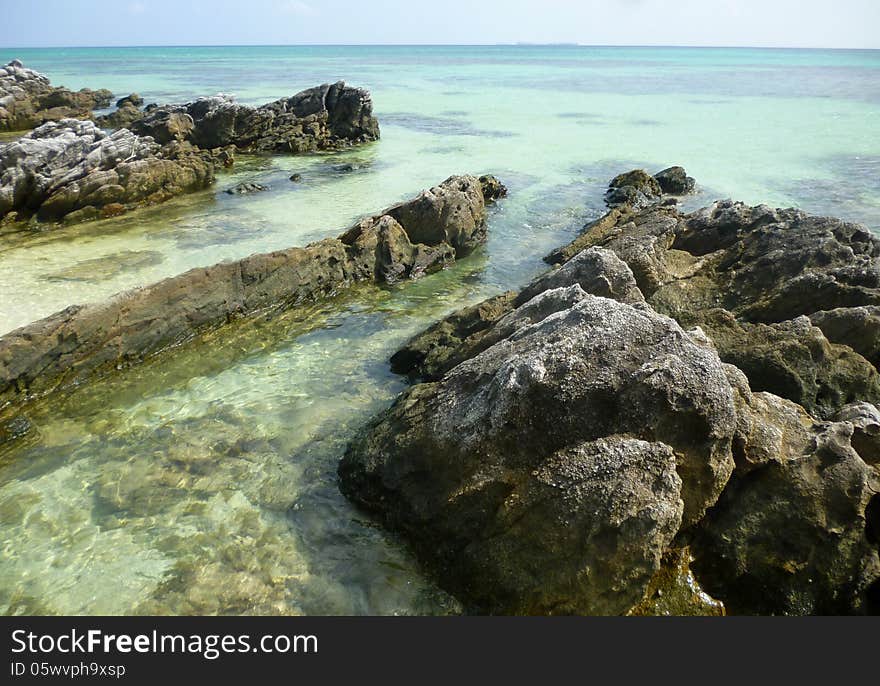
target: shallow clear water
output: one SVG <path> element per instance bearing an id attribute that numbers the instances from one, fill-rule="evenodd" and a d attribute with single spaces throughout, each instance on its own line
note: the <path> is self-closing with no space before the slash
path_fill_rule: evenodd
<path id="1" fill-rule="evenodd" d="M 455 307 L 522 284 L 543 268 L 539 258 L 602 210 L 601 193 L 610 176 L 635 166 L 684 165 L 702 186 L 690 207 L 724 196 L 851 218 L 880 229 L 880 52 L 544 47 L 428 48 L 276 48 L 0 50 L 2 61 L 17 57 L 69 87 L 109 87 L 120 96 L 137 90 L 149 101 L 185 100 L 223 90 L 257 104 L 339 77 L 372 90 L 383 140 L 343 154 L 240 159 L 213 189 L 124 217 L 41 233 L 0 236 L 0 334 L 75 302 L 86 302 L 198 266 L 337 234 L 359 215 L 371 213 L 457 172 L 496 173 L 512 193 L 491 215 L 489 245 L 449 270 L 390 290 L 363 288 L 320 308 L 267 322 L 248 322 L 146 366 L 37 408 L 31 413 L 40 435 L 0 461 L 0 612 L 399 613 L 455 612 L 456 604 L 427 581 L 403 548 L 350 507 L 335 488 L 335 466 L 351 433 L 399 392 L 403 382 L 389 373 L 386 358 L 410 335 Z M 254 196 L 229 196 L 221 191 L 242 180 L 258 180 L 271 190 Z M 301 185 L 287 180 L 295 170 L 304 176 Z"/>

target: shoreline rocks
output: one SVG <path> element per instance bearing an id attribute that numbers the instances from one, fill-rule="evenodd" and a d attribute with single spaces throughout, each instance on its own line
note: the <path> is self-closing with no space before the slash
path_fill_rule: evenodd
<path id="1" fill-rule="evenodd" d="M 24 67 L 20 61 L 13 60 L 0 70 L 0 131 L 21 131 L 35 128 L 47 122 L 71 118 L 84 119 L 92 117 L 92 110 L 110 106 L 112 93 L 104 88 L 99 90 L 83 89 L 75 92 L 63 87 L 54 87 L 45 75 Z"/>
<path id="2" fill-rule="evenodd" d="M 340 83 L 319 86 L 256 108 L 236 103 L 231 96 L 218 95 L 183 105 L 149 105 L 142 111 L 143 98 L 135 93 L 118 100 L 116 111 L 87 122 L 93 107 L 110 105 L 110 91 L 73 93 L 52 87 L 46 77 L 14 63 L 0 70 L 0 130 L 22 124 L 21 128 L 40 125 L 16 141 L 0 145 L 0 220 L 4 225 L 26 221 L 70 223 L 113 216 L 141 206 L 163 202 L 172 197 L 211 186 L 219 169 L 233 164 L 235 150 L 297 154 L 336 149 L 379 139 L 380 133 L 369 92 Z M 499 185 L 486 196 L 498 197 L 504 187 Z M 109 134 L 100 127 L 117 129 Z"/>
<path id="3" fill-rule="evenodd" d="M 88 381 L 106 372 L 131 367 L 147 357 L 192 338 L 196 334 L 259 311 L 285 308 L 331 295 L 355 283 L 366 281 L 390 282 L 417 277 L 454 261 L 486 236 L 486 205 L 478 179 L 470 176 L 454 176 L 414 199 L 361 221 L 338 238 L 322 240 L 302 248 L 292 248 L 192 270 L 149 286 L 124 292 L 103 303 L 71 307 L 0 337 L 0 411 L 11 406 L 15 413 L 29 399 Z M 440 233 L 429 235 L 424 226 L 437 227 Z"/>
<path id="4" fill-rule="evenodd" d="M 365 90 L 348 86 L 343 82 L 318 86 L 256 108 L 236 103 L 231 96 L 221 95 L 203 98 L 183 105 L 149 106 L 142 116 L 126 125 L 134 132 L 143 136 L 151 136 L 161 144 L 175 140 L 187 141 L 198 147 L 207 149 L 232 145 L 249 152 L 272 152 L 301 153 L 335 149 L 379 139 L 379 123 L 373 115 L 371 95 Z"/>
<path id="5" fill-rule="evenodd" d="M 688 545 L 699 584 L 736 614 L 867 614 L 880 612 L 880 419 L 877 368 L 855 348 L 874 356 L 873 315 L 880 293 L 880 240 L 858 225 L 798 212 L 722 201 L 688 215 L 643 191 L 586 227 L 583 234 L 547 259 L 557 265 L 517 294 L 506 293 L 453 314 L 418 335 L 392 357 L 392 369 L 418 380 L 353 440 L 339 466 L 340 488 L 347 497 L 404 537 L 445 587 L 478 612 L 526 613 L 642 613 L 664 577 L 663 556 Z M 664 450 L 671 450 L 677 484 L 669 472 Z M 603 583 L 609 575 L 619 580 L 612 594 Z M 671 514 L 681 499 L 681 517 Z"/>
<path id="6" fill-rule="evenodd" d="M 14 213 L 14 219 L 21 221 L 33 217 L 42 222 L 79 221 L 117 214 L 141 205 L 159 203 L 179 194 L 208 187 L 214 181 L 216 170 L 231 160 L 231 150 L 203 151 L 185 143 L 160 146 L 151 139 L 140 137 L 123 128 L 109 135 L 90 121 L 66 119 L 45 124 L 14 142 L 0 147 L 0 218 Z"/>

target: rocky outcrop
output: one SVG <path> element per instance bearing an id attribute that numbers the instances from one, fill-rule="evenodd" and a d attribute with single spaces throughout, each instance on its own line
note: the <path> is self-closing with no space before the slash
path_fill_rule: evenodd
<path id="1" fill-rule="evenodd" d="M 659 185 L 661 190 L 664 194 L 677 195 L 685 195 L 694 192 L 696 185 L 695 179 L 687 175 L 685 169 L 680 166 L 675 166 L 662 170 L 653 176 Z"/>
<path id="2" fill-rule="evenodd" d="M 665 549 L 683 523 L 694 524 L 717 499 L 733 468 L 732 439 L 736 426 L 733 394 L 716 353 L 640 302 L 633 305 L 590 295 L 576 284 L 537 295 L 494 324 L 496 343 L 454 367 L 439 382 L 417 385 L 407 392 L 353 444 L 340 466 L 341 487 L 356 502 L 377 513 L 388 526 L 403 532 L 452 589 L 484 611 L 510 613 L 622 613 L 641 599 Z"/>
<path id="3" fill-rule="evenodd" d="M 14 60 L 4 67 L 0 67 L 0 131 L 17 131 L 31 129 L 47 122 L 70 118 L 88 118 L 92 116 L 92 110 L 110 105 L 112 93 L 105 89 L 95 91 L 84 89 L 74 92 L 62 87 L 52 86 L 48 78 L 42 74 L 26 68 L 18 60 Z"/>
<path id="4" fill-rule="evenodd" d="M 352 443 L 338 469 L 343 493 L 405 537 L 444 586 L 479 611 L 514 613 L 583 613 L 718 612 L 712 602 L 702 603 L 689 574 L 674 572 L 683 545 L 689 545 L 699 584 L 735 613 L 880 613 L 880 425 L 876 369 L 844 339 L 870 353 L 870 320 L 878 293 L 880 242 L 861 226 L 793 211 L 745 206 L 725 201 L 691 215 L 659 202 L 640 210 L 628 204 L 612 210 L 550 259 L 557 265 L 518 294 L 507 293 L 453 314 L 416 337 L 392 358 L 393 370 L 426 380 L 408 389 Z M 662 603 L 665 584 L 690 578 L 671 593 L 680 603 Z M 835 343 L 826 338 L 818 324 L 835 331 Z M 676 497 L 681 500 L 681 518 L 674 514 Z"/>
<path id="5" fill-rule="evenodd" d="M 848 346 L 871 362 L 875 368 L 880 369 L 880 305 L 868 306 L 845 307 L 811 313 L 809 317 L 812 323 L 822 331 L 829 341 Z"/>
<path id="6" fill-rule="evenodd" d="M 0 408 L 14 404 L 14 413 L 30 398 L 86 381 L 103 373 L 133 365 L 151 355 L 189 339 L 200 332 L 256 312 L 284 308 L 333 294 L 356 282 L 374 280 L 388 282 L 418 276 L 430 270 L 441 268 L 461 254 L 458 246 L 468 246 L 485 234 L 486 212 L 479 180 L 470 176 L 454 176 L 410 202 L 419 209 L 412 215 L 441 229 L 437 239 L 425 238 L 420 224 L 411 234 L 408 225 L 386 213 L 365 219 L 338 238 L 323 240 L 305 247 L 254 255 L 238 261 L 198 268 L 147 287 L 126 291 L 103 303 L 73 307 L 0 337 Z M 402 217 L 410 216 L 405 203 L 391 208 Z M 455 237 L 456 245 L 444 241 L 445 236 Z M 433 216 L 428 199 L 434 199 Z"/>
<path id="7" fill-rule="evenodd" d="M 184 105 L 169 105 L 148 107 L 143 116 L 129 124 L 132 131 L 164 143 L 176 140 L 187 141 L 201 148 L 212 148 L 234 145 L 240 149 L 250 151 L 303 153 L 337 148 L 378 139 L 379 135 L 378 123 L 372 112 L 372 100 L 367 91 L 338 83 L 319 86 L 256 108 L 236 103 L 231 96 L 221 95 L 200 99 Z"/>
<path id="8" fill-rule="evenodd" d="M 92 122 L 67 119 L 45 124 L 20 139 L 0 147 L 0 217 L 14 213 L 14 219 L 23 220 L 34 217 L 41 221 L 75 221 L 117 214 L 140 205 L 157 203 L 185 192 L 207 187 L 213 182 L 216 169 L 231 161 L 231 150 L 202 151 L 187 143 L 172 143 L 164 146 L 123 129 L 108 135 Z"/>
<path id="9" fill-rule="evenodd" d="M 144 116 L 144 112 L 140 109 L 144 99 L 138 93 L 133 93 L 120 99 L 116 103 L 117 109 L 107 115 L 103 115 L 95 118 L 96 123 L 103 128 L 115 129 L 127 127 Z"/>
<path id="10" fill-rule="evenodd" d="M 243 182 L 228 189 L 224 192 L 231 195 L 247 195 L 264 192 L 269 190 L 269 187 L 255 182 Z"/>
<path id="11" fill-rule="evenodd" d="M 171 197 L 211 185 L 217 170 L 233 163 L 235 149 L 297 153 L 334 149 L 379 138 L 379 131 L 368 92 L 338 83 L 314 88 L 258 108 L 238 104 L 228 96 L 204 98 L 183 106 L 149 106 L 142 112 L 143 99 L 137 93 L 118 100 L 116 110 L 92 123 L 69 119 L 43 125 L 19 140 L 0 147 L 0 219 L 7 223 L 15 221 L 73 222 L 115 215 L 141 205 L 159 203 Z M 483 177 L 487 199 L 500 198 L 507 190 L 493 177 Z M 232 193 L 256 192 L 258 184 L 233 188 Z M 45 77 L 37 75 L 30 79 L 47 86 Z M 98 127 L 118 129 L 109 134 Z M 16 74 L 22 69 L 11 67 Z"/>
<path id="12" fill-rule="evenodd" d="M 455 313 L 431 327 L 411 340 L 391 358 L 392 370 L 398 373 L 437 381 L 454 366 L 484 350 L 499 340 L 500 335 L 508 335 L 511 327 L 503 325 L 490 332 L 489 328 L 516 308 L 547 290 L 578 284 L 584 292 L 630 303 L 644 302 L 643 298 L 627 265 L 609 251 L 594 248 L 583 251 L 563 267 L 538 279 L 519 294 L 506 293 Z M 519 323 L 524 312 L 529 310 L 522 310 L 517 317 L 510 317 L 511 321 Z M 545 305 L 551 301 L 545 298 L 541 301 Z"/>
<path id="13" fill-rule="evenodd" d="M 686 327 L 700 326 L 712 338 L 722 359 L 744 369 L 754 389 L 766 390 L 800 403 L 821 418 L 830 418 L 842 406 L 858 399 L 880 403 L 880 379 L 876 367 L 875 310 L 880 303 L 880 240 L 863 226 L 830 218 L 810 216 L 802 212 L 722 201 L 696 212 L 684 215 L 675 207 L 656 204 L 641 210 L 628 206 L 615 209 L 592 224 L 570 245 L 547 256 L 547 262 L 567 264 L 574 256 L 592 245 L 611 251 L 629 266 L 642 293 L 653 308 L 674 318 Z"/>
<path id="14" fill-rule="evenodd" d="M 630 206 L 638 209 L 653 204 L 661 198 L 663 192 L 657 180 L 645 171 L 639 169 L 619 175 L 611 180 L 605 199 L 609 207 Z"/>
<path id="15" fill-rule="evenodd" d="M 880 487 L 880 473 L 866 461 L 877 459 L 873 448 L 854 440 L 853 421 L 816 422 L 798 406 L 770 394 L 751 394 L 743 377 L 738 381 L 738 413 L 745 430 L 738 439 L 741 450 L 736 472 L 715 507 L 696 530 L 693 542 L 694 568 L 704 587 L 737 614 L 832 614 L 877 613 L 876 595 L 880 578 L 879 540 L 870 534 L 877 521 L 873 512 Z M 855 419 L 878 412 L 868 404 L 854 411 Z"/>

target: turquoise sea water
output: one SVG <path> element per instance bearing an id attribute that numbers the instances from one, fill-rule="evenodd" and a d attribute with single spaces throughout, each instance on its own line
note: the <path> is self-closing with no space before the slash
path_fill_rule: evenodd
<path id="1" fill-rule="evenodd" d="M 334 486 L 335 465 L 353 431 L 404 387 L 387 369 L 387 358 L 408 336 L 458 306 L 524 283 L 543 268 L 540 257 L 602 211 L 601 194 L 609 177 L 638 165 L 654 171 L 680 163 L 697 179 L 702 192 L 686 202 L 692 208 L 724 196 L 851 218 L 880 231 L 880 51 L 499 47 L 283 47 L 0 50 L 0 61 L 18 58 L 68 87 L 108 87 L 120 97 L 136 90 L 150 102 L 182 101 L 222 91 L 254 105 L 338 78 L 371 90 L 383 133 L 380 142 L 330 156 L 241 158 L 213 189 L 119 218 L 47 232 L 0 235 L 0 334 L 77 302 L 88 302 L 198 266 L 335 235 L 360 215 L 371 213 L 456 173 L 495 173 L 510 186 L 511 196 L 492 212 L 488 245 L 450 270 L 391 289 L 363 288 L 316 310 L 239 326 L 144 367 L 36 408 L 32 416 L 39 435 L 0 462 L 0 611 L 55 613 L 418 613 L 454 611 L 455 603 L 436 589 L 397 542 L 347 505 Z M 242 198 L 221 191 L 244 179 L 265 183 L 271 191 Z M 294 170 L 304 175 L 301 185 L 287 181 Z"/>

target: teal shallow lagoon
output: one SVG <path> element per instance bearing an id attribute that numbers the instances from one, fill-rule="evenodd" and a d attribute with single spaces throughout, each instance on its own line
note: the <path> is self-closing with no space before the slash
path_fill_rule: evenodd
<path id="1" fill-rule="evenodd" d="M 495 172 L 511 187 L 511 196 L 491 215 L 489 245 L 451 270 L 386 291 L 366 288 L 318 310 L 239 327 L 138 370 L 40 407 L 32 417 L 40 433 L 32 443 L 4 457 L 0 471 L 0 608 L 9 613 L 213 613 L 414 613 L 455 611 L 455 603 L 431 586 L 401 547 L 346 504 L 335 488 L 335 465 L 353 431 L 404 387 L 387 369 L 387 358 L 407 337 L 456 307 L 522 283 L 544 267 L 539 259 L 602 210 L 601 194 L 610 176 L 635 166 L 685 165 L 701 185 L 701 194 L 687 201 L 693 207 L 720 196 L 797 207 L 880 225 L 880 52 L 544 47 L 426 48 L 277 48 L 150 48 L 5 51 L 67 86 L 111 87 L 119 96 L 138 90 L 149 101 L 185 100 L 223 90 L 256 104 L 338 77 L 371 90 L 384 137 L 376 144 L 330 156 L 244 158 L 209 191 L 117 219 L 44 233 L 6 235 L 0 244 L 0 330 L 6 331 L 76 302 L 90 301 L 197 266 L 334 235 L 350 222 L 458 172 Z M 271 191 L 250 197 L 228 197 L 222 190 L 245 179 L 267 184 Z M 287 181 L 293 171 L 303 174 L 301 185 Z"/>

